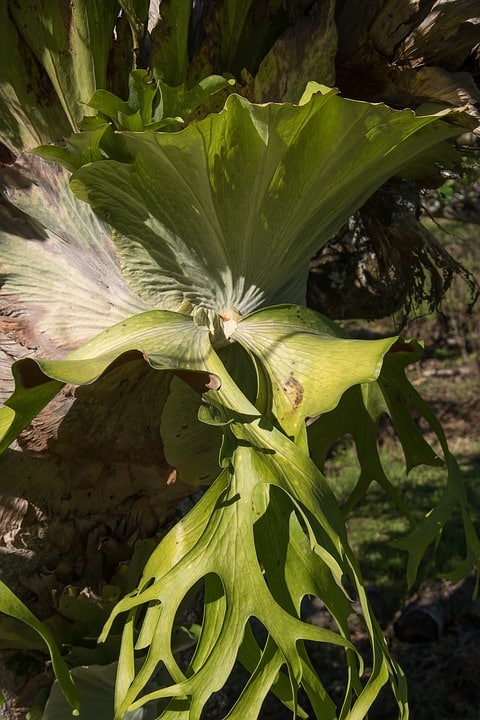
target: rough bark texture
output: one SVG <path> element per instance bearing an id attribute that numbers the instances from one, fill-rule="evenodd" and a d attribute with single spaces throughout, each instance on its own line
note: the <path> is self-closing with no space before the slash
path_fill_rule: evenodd
<path id="1" fill-rule="evenodd" d="M 52 571 L 59 562 L 72 564 L 69 580 L 86 584 L 97 590 L 103 580 L 108 580 L 105 563 L 112 564 L 113 558 L 106 559 L 99 538 L 112 538 L 117 543 L 131 545 L 136 538 L 153 535 L 166 520 L 179 498 L 192 491 L 179 481 L 169 484 L 173 471 L 164 458 L 159 429 L 159 409 L 166 392 L 165 375 L 154 371 L 141 360 L 133 360 L 112 372 L 92 385 L 77 389 L 67 386 L 19 437 L 19 449 L 7 450 L 0 483 L 2 513 L 0 517 L 0 538 L 6 548 L 29 547 L 35 553 L 35 561 L 29 558 L 28 567 L 39 570 L 44 564 Z M 15 585 L 31 586 L 33 582 L 18 564 L 16 568 L 6 567 L 4 572 Z M 86 548 L 87 556 L 82 560 L 81 555 Z M 42 606 L 42 616 L 49 609 Z M 120 554 L 129 555 L 126 547 Z"/>
<path id="2" fill-rule="evenodd" d="M 467 104 L 478 117 L 478 104 L 480 97 L 478 85 L 480 28 L 478 20 L 478 3 L 474 0 L 462 0 L 451 2 L 436 0 L 400 2 L 396 0 L 377 0 L 373 2 L 340 0 L 335 11 L 339 38 L 337 58 L 337 82 L 344 93 L 351 97 L 375 102 L 381 101 L 396 107 L 415 107 L 424 102 L 446 103 L 455 106 Z"/>

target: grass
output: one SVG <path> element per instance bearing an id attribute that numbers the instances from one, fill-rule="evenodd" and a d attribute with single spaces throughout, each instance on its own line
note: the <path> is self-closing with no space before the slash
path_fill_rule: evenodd
<path id="1" fill-rule="evenodd" d="M 474 306 L 472 316 L 465 315 L 469 300 L 468 288 L 461 278 L 455 278 L 442 304 L 442 311 L 416 320 L 402 332 L 407 337 L 417 337 L 425 341 L 425 360 L 410 370 L 410 379 L 420 393 L 432 406 L 444 426 L 451 448 L 458 460 L 467 488 L 474 522 L 480 524 L 480 405 L 478 401 L 480 338 L 480 301 Z M 409 524 L 398 512 L 379 486 L 374 484 L 348 520 L 350 541 L 361 563 L 366 582 L 380 587 L 392 608 L 399 608 L 409 592 L 405 581 L 406 555 L 390 546 L 390 542 L 408 532 Z M 442 468 L 418 467 L 406 476 L 401 449 L 389 435 L 383 445 L 383 463 L 392 482 L 399 491 L 416 519 L 420 519 L 440 498 L 446 483 L 446 473 Z M 442 219 L 426 220 L 425 225 L 460 263 L 476 278 L 480 280 L 480 256 L 478 252 L 480 226 Z M 430 580 L 451 570 L 464 554 L 463 526 L 459 515 L 455 515 L 445 528 L 438 548 L 430 551 L 421 566 L 417 583 Z M 352 445 L 346 439 L 335 451 L 326 468 L 327 476 L 340 502 L 349 495 L 358 477 L 359 468 Z M 394 318 L 369 324 L 369 329 L 384 334 L 395 332 Z"/>
<path id="2" fill-rule="evenodd" d="M 355 553 L 359 558 L 366 583 L 378 586 L 392 611 L 400 607 L 409 591 L 406 585 L 406 554 L 389 545 L 410 530 L 409 522 L 401 515 L 378 484 L 373 483 L 365 497 L 355 509 L 347 521 L 350 542 Z M 382 460 L 392 482 L 399 491 L 417 521 L 421 519 L 440 498 L 446 483 L 446 473 L 443 468 L 423 466 L 416 468 L 407 476 L 400 450 L 390 443 L 384 448 Z M 461 561 L 464 551 L 463 526 L 459 515 L 455 515 L 445 528 L 438 548 L 429 552 L 421 566 L 417 584 L 453 570 L 455 564 Z M 326 475 L 340 503 L 347 498 L 357 481 L 359 469 L 353 448 L 346 442 L 337 447 L 332 458 L 327 462 Z M 474 521 L 480 524 L 480 444 L 460 457 L 461 468 L 467 487 Z"/>

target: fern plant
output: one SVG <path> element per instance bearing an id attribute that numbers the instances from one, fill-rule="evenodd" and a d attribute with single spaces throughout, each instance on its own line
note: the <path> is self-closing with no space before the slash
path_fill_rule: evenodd
<path id="1" fill-rule="evenodd" d="M 456 506 L 461 508 L 466 534 L 466 556 L 460 574 L 479 564 L 480 546 L 469 516 L 463 483 L 440 425 L 407 380 L 405 367 L 421 358 L 421 344 L 396 337 L 374 340 L 352 340 L 334 323 L 304 306 L 309 259 L 377 188 L 393 175 L 422 175 L 459 130 L 459 114 L 434 107 L 411 111 L 344 99 L 334 90 L 310 81 L 296 102 L 256 104 L 241 96 L 226 78 L 210 75 L 193 87 L 168 85 L 157 75 L 138 69 L 131 74 L 127 101 L 96 85 L 87 103 L 91 116 L 70 118 L 75 131 L 63 145 L 40 145 L 29 164 L 31 180 L 49 172 L 51 205 L 42 203 L 42 184 L 17 185 L 11 203 L 26 213 L 44 245 L 23 241 L 20 257 L 18 238 L 8 225 L 1 233 L 3 298 L 17 294 L 37 309 L 50 291 L 68 288 L 68 298 L 56 297 L 38 332 L 64 338 L 60 356 L 32 353 L 13 364 L 14 389 L 0 410 L 0 441 L 4 470 L 15 481 L 15 439 L 65 386 L 92 386 L 121 369 L 125 375 L 146 363 L 153 371 L 147 377 L 147 395 L 157 417 L 158 438 L 172 471 L 169 481 L 209 487 L 195 506 L 163 538 L 146 563 L 137 586 L 116 603 L 99 639 L 105 641 L 115 622 L 123 627 L 114 692 L 114 720 L 147 707 L 155 718 L 199 720 L 209 698 L 227 683 L 237 661 L 249 672 L 244 688 L 227 718 L 257 718 L 270 691 L 298 717 L 307 717 L 298 697 L 303 688 L 316 718 L 364 718 L 386 683 L 396 699 L 399 719 L 409 717 L 404 675 L 391 656 L 368 601 L 358 560 L 349 545 L 344 516 L 376 480 L 412 523 L 412 532 L 397 545 L 408 552 L 408 582 L 413 583 L 423 552 L 440 538 L 442 527 Z M 442 501 L 416 526 L 381 462 L 377 446 L 378 420 L 387 412 L 404 447 L 406 466 L 444 463 L 448 480 Z M 344 432 L 353 434 L 361 467 L 359 480 L 344 508 L 340 507 L 321 470 L 329 447 Z M 334 644 L 343 648 L 347 680 L 342 703 L 334 703 L 309 657 L 308 642 Z M 195 635 L 195 650 L 186 668 L 179 662 L 174 641 L 179 615 L 190 592 L 202 588 L 203 619 Z M 51 637 L 2 584 L 0 610 L 39 629 L 50 647 L 59 683 L 72 707 L 79 709 L 75 688 Z M 352 642 L 348 625 L 357 598 L 373 658 L 369 676 L 364 679 L 364 660 Z M 302 600 L 311 595 L 320 598 L 334 619 L 338 631 L 314 627 L 301 619 Z M 65 261 L 92 263 L 96 281 L 86 285 L 82 274 L 65 276 Z M 430 447 L 412 419 L 412 411 L 420 413 L 437 436 L 438 446 Z M 58 242 L 59 207 L 73 239 Z M 78 323 L 74 350 L 66 342 L 73 323 Z M 219 92 L 222 98 L 220 112 L 210 112 Z M 166 14 L 181 10 L 185 3 L 171 3 Z M 256 633 L 254 619 L 264 627 L 266 640 Z M 184 49 L 187 34 L 179 25 Z"/>

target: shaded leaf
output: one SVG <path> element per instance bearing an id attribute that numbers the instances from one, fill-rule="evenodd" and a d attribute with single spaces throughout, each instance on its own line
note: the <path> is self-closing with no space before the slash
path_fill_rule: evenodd
<path id="1" fill-rule="evenodd" d="M 0 581 L 0 612 L 4 613 L 23 622 L 38 633 L 43 640 L 47 647 L 51 657 L 53 669 L 63 693 L 69 704 L 74 710 L 78 711 L 79 705 L 77 690 L 70 674 L 61 656 L 58 648 L 50 633 L 45 627 L 8 588 L 4 583 Z"/>
<path id="2" fill-rule="evenodd" d="M 337 47 L 337 30 L 334 19 L 335 2 L 328 1 L 316 6 L 312 13 L 298 14 L 295 22 L 282 33 L 277 36 L 272 47 L 263 59 L 253 81 L 251 93 L 255 102 L 298 102 L 304 92 L 306 79 L 312 80 L 327 86 L 333 86 L 335 82 L 335 58 Z"/>
<path id="3" fill-rule="evenodd" d="M 162 0 L 161 20 L 152 32 L 152 39 L 153 45 L 150 62 L 156 77 L 173 87 L 185 84 L 189 62 L 188 51 L 188 35 L 189 23 L 192 6 L 191 0 Z"/>
<path id="4" fill-rule="evenodd" d="M 71 672 L 77 686 L 80 699 L 80 712 L 76 715 L 82 720 L 105 720 L 113 715 L 113 701 L 117 662 L 106 665 L 93 664 L 89 666 L 74 668 Z M 61 689 L 56 681 L 52 687 L 42 718 L 44 720 L 64 720 L 69 714 L 69 709 Z M 122 720 L 154 720 L 156 713 L 151 710 L 140 709 L 140 710 L 125 714 Z"/>
<path id="5" fill-rule="evenodd" d="M 450 575 L 453 581 L 457 581 L 473 568 L 480 571 L 480 542 L 470 514 L 464 481 L 455 459 L 450 451 L 444 431 L 434 413 L 409 382 L 403 371 L 405 360 L 400 353 L 399 358 L 391 357 L 391 364 L 386 366 L 385 379 L 382 383 L 389 408 L 394 408 L 394 398 L 400 398 L 423 417 L 435 434 L 440 446 L 446 466 L 448 478 L 445 490 L 439 502 L 425 517 L 420 524 L 411 531 L 407 537 L 394 542 L 395 546 L 407 551 L 409 555 L 407 569 L 407 580 L 410 586 L 415 581 L 420 561 L 429 546 L 439 541 L 443 527 L 455 509 L 460 509 L 465 534 L 466 548 L 465 559 Z M 396 423 L 396 416 L 392 411 L 392 418 Z M 401 403 L 396 404 L 402 413 Z"/>
<path id="6" fill-rule="evenodd" d="M 185 483 L 195 485 L 204 485 L 211 484 L 220 473 L 219 456 L 222 438 L 222 432 L 216 427 L 200 422 L 198 418 L 198 413 L 202 403 L 201 396 L 183 382 L 175 378 L 171 382 L 169 395 L 163 408 L 161 424 L 161 432 L 166 460 L 178 473 L 179 478 Z M 175 481 L 176 475 L 171 480 Z"/>
<path id="7" fill-rule="evenodd" d="M 106 76 L 109 48 L 113 38 L 113 30 L 119 11 L 117 0 L 107 0 L 100 4 L 92 0 L 82 0 L 73 5 L 63 0 L 33 0 L 27 5 L 20 3 L 10 3 L 10 13 L 17 27 L 48 75 L 72 128 L 76 129 L 85 111 L 80 102 L 87 103 L 97 87 L 106 87 Z M 88 44 L 84 41 L 88 35 Z"/>
<path id="8" fill-rule="evenodd" d="M 0 133 L 2 140 L 15 154 L 43 142 L 58 141 L 72 130 L 56 93 L 30 48 L 22 37 L 9 12 L 8 2 L 2 2 L 0 6 Z"/>

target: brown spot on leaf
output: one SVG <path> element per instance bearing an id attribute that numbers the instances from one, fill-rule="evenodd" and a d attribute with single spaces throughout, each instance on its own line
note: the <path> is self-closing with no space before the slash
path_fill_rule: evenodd
<path id="1" fill-rule="evenodd" d="M 290 401 L 294 410 L 296 410 L 300 405 L 303 399 L 304 393 L 303 387 L 299 381 L 295 378 L 291 371 L 285 380 L 283 385 L 283 389 L 286 395 Z"/>

